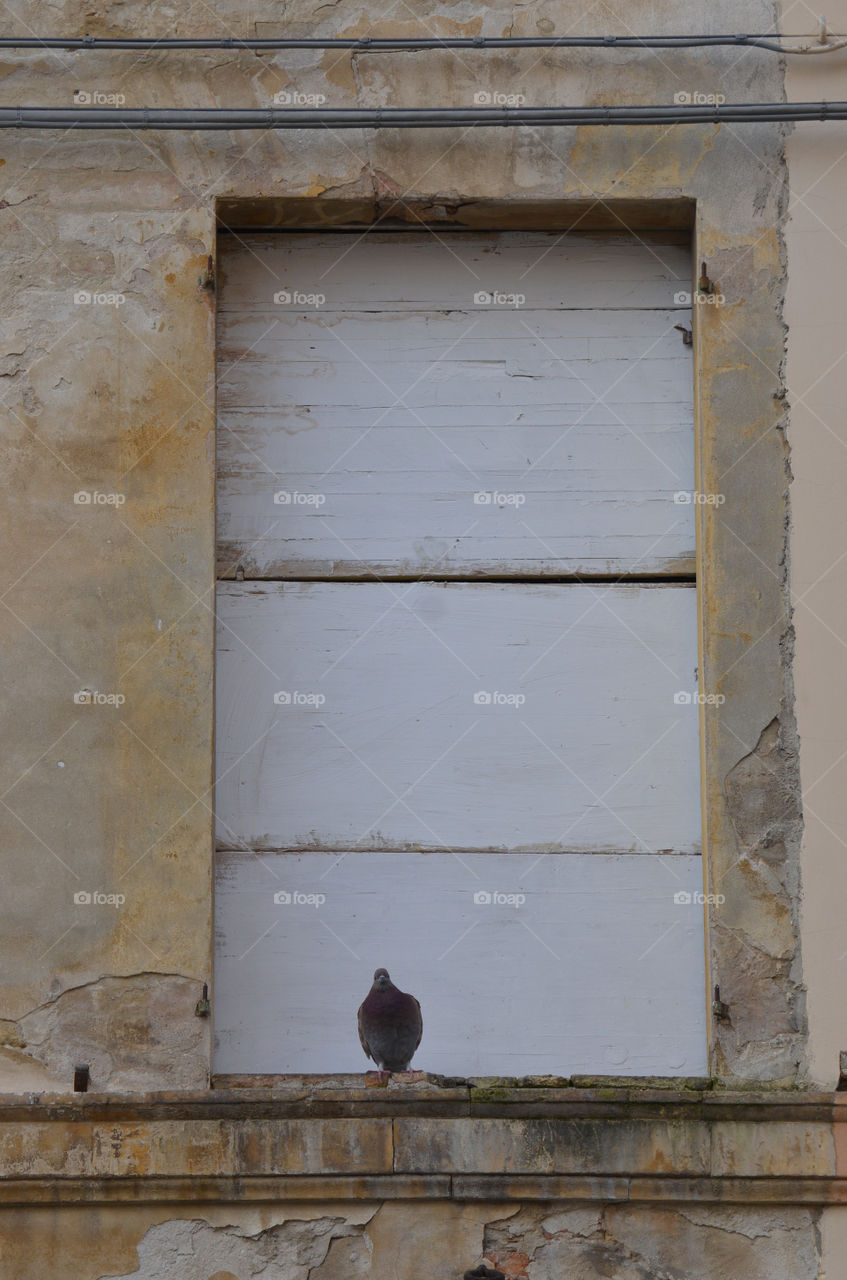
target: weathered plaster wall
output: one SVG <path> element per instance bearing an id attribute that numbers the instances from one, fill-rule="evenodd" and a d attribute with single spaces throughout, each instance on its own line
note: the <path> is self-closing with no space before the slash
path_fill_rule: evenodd
<path id="1" fill-rule="evenodd" d="M 815 964 L 801 971 L 797 916 L 801 819 L 785 574 L 788 471 L 783 373 L 787 195 L 781 126 L 391 134 L 4 134 L 0 139 L 0 285 L 0 400 L 9 521 L 0 641 L 5 730 L 0 815 L 8 891 L 2 898 L 1 1082 L 6 1088 L 68 1091 L 74 1060 L 91 1061 L 93 1088 L 110 1092 L 206 1085 L 209 1026 L 193 1009 L 211 969 L 211 738 L 214 443 L 214 297 L 205 275 L 222 200 L 230 220 L 262 210 L 272 226 L 294 217 L 289 201 L 308 198 L 307 220 L 416 216 L 485 225 L 487 201 L 583 201 L 584 223 L 622 229 L 618 201 L 695 199 L 697 248 L 727 306 L 699 309 L 693 353 L 699 370 L 700 492 L 724 494 L 724 506 L 702 508 L 699 541 L 704 602 L 701 689 L 727 695 L 719 717 L 704 709 L 707 886 L 727 899 L 712 922 L 710 964 L 730 1017 L 714 1025 L 713 1071 L 725 1082 L 786 1084 L 806 1075 L 804 983 L 812 988 L 814 1077 L 831 1081 L 838 1018 L 837 841 L 810 845 L 804 940 Z M 209 1128 L 189 1139 L 178 1204 L 25 1205 L 7 1198 L 0 1219 L 5 1271 L 18 1277 L 235 1276 L 453 1276 L 486 1257 L 516 1278 L 581 1277 L 811 1280 L 820 1277 L 818 1227 L 835 1266 L 844 1209 L 820 1207 L 845 1195 L 833 1135 L 818 1123 L 790 1145 L 777 1127 L 764 1143 L 756 1120 L 721 1147 L 694 1125 L 686 1158 L 698 1167 L 674 1193 L 742 1196 L 740 1204 L 630 1204 L 626 1179 L 593 1180 L 583 1201 L 560 1202 L 615 1144 L 599 1121 L 581 1154 L 569 1148 L 552 1118 L 504 1136 L 470 1118 L 420 1137 L 421 1199 L 397 1203 L 356 1190 L 356 1207 L 314 1189 L 307 1209 L 197 1203 L 204 1177 L 232 1149 L 264 1171 L 260 1120 L 232 1124 L 227 1145 Z M 71 105 L 74 91 L 125 94 L 127 106 L 268 105 L 278 89 L 325 94 L 328 105 L 463 104 L 479 89 L 525 93 L 529 102 L 671 102 L 676 91 L 724 92 L 729 99 L 778 100 L 784 91 L 781 60 L 762 52 L 338 55 L 28 53 L 2 59 L 3 101 Z M 578 15 L 560 0 L 479 8 L 464 0 L 419 12 L 369 14 L 347 0 L 325 7 L 215 0 L 196 9 L 143 0 L 103 4 L 10 0 L 7 32 L 224 35 L 410 33 L 768 30 L 775 16 L 768 2 L 597 4 Z M 103 1195 L 103 1168 L 123 1195 L 144 1197 L 144 1171 L 171 1169 L 158 1131 L 112 1125 L 70 1135 L 54 1116 L 39 1136 L 12 1133 L 16 1196 Z M 824 473 L 837 496 L 839 450 L 820 432 L 805 457 L 806 513 L 795 499 L 794 582 L 813 584 L 825 546 L 810 535 Z M 839 642 L 822 659 L 801 631 L 801 686 L 816 777 L 829 766 L 837 697 L 821 676 L 838 670 Z M 840 352 L 833 255 L 808 232 L 787 251 L 833 294 L 828 318 L 789 349 L 789 360 Z M 477 1174 L 494 1179 L 504 1149 L 537 1184 L 535 1193 L 483 1204 Z M 809 1174 L 794 1203 L 757 1205 L 744 1177 L 789 1178 L 792 1165 Z M 843 154 L 822 127 L 811 154 L 791 135 L 792 165 L 810 164 L 809 186 Z M 684 1164 L 679 1131 L 668 1121 L 666 1146 L 639 1158 L 661 1160 L 666 1181 Z M 464 1205 L 445 1200 L 457 1150 L 468 1170 Z M 325 1171 L 318 1130 L 309 1118 L 300 1124 L 302 1150 Z M 387 1183 L 400 1177 L 385 1135 L 375 1150 Z M 838 831 L 836 768 L 821 814 Z M 245 1194 L 239 1165 L 227 1170 L 221 1197 Z M 358 1170 L 364 1148 L 345 1146 L 338 1132 L 340 1165 Z M 82 689 L 125 698 L 123 703 L 75 704 Z M 74 301 L 77 292 L 122 295 L 123 305 Z M 797 315 L 814 315 L 814 293 L 792 294 Z M 75 504 L 79 491 L 123 497 L 123 502 Z M 98 891 L 123 903 L 74 903 L 74 894 Z M 382 1122 L 412 1143 L 413 1123 Z M 668 1200 L 668 1182 L 643 1194 Z"/>
<path id="2" fill-rule="evenodd" d="M 533 1205 L 506 1219 L 487 1224 L 484 1237 L 485 1256 L 509 1277 L 548 1280 L 567 1275 L 592 1280 L 596 1277 L 614 1276 L 616 1280 L 651 1280 L 655 1277 L 680 1275 L 689 1280 L 706 1280 L 815 1275 L 818 1266 L 814 1215 L 803 1209 L 760 1210 L 720 1208 L 647 1209 L 631 1206 L 555 1207 Z"/>
<path id="3" fill-rule="evenodd" d="M 379 1209 L 374 1203 L 339 1203 L 325 1206 L 304 1204 L 276 1208 L 223 1207 L 187 1204 L 179 1209 L 129 1205 L 119 1210 L 92 1207 L 63 1209 L 30 1207 L 0 1213 L 0 1259 L 7 1273 L 23 1280 L 63 1274 L 76 1280 L 100 1280 L 119 1275 L 176 1277 L 180 1280 L 221 1280 L 232 1275 L 241 1280 L 257 1275 L 333 1280 L 340 1262 L 358 1276 L 357 1262 L 370 1257 L 371 1241 L 362 1234 Z"/>
<path id="4" fill-rule="evenodd" d="M 611 1277 L 644 1280 L 818 1279 L 818 1222 L 823 1210 L 836 1230 L 847 1198 L 846 1110 L 828 1094 L 594 1087 L 490 1089 L 395 1081 L 386 1089 L 288 1081 L 274 1089 L 81 1098 L 63 1101 L 4 1100 L 0 1111 L 0 1260 L 13 1275 L 143 1276 L 206 1280 L 216 1271 L 303 1277 L 313 1269 L 325 1280 L 343 1272 L 405 1280 L 424 1273 L 438 1280 L 454 1280 L 484 1256 L 515 1280 L 566 1274 L 589 1280 Z"/>
<path id="5" fill-rule="evenodd" d="M 246 1280 L 260 1276 L 267 1280 L 410 1280 L 421 1275 L 446 1280 L 479 1263 L 501 1269 L 510 1280 L 556 1280 L 564 1274 L 577 1280 L 648 1280 L 683 1276 L 688 1280 L 786 1280 L 818 1276 L 817 1214 L 806 1209 L 761 1209 L 687 1206 L 667 1209 L 589 1204 L 454 1206 L 414 1204 L 291 1206 L 270 1216 L 272 1225 L 260 1225 L 242 1208 L 224 1212 L 189 1206 L 172 1218 L 139 1206 L 105 1213 L 90 1208 L 75 1211 L 33 1210 L 0 1214 L 7 1263 L 18 1280 L 39 1280 L 46 1275 L 73 1275 L 76 1280 Z M 65 1226 L 64 1239 L 86 1239 L 86 1249 L 67 1252 L 54 1235 L 57 1222 Z M 61 1221 L 75 1212 L 74 1228 Z"/>
<path id="6" fill-rule="evenodd" d="M 786 449 L 782 430 L 783 130 L 778 126 L 664 129 L 262 134 L 10 134 L 0 139 L 5 271 L 3 408 L 11 521 L 2 615 L 7 737 L 2 825 L 14 895 L 5 896 L 3 1002 L 10 1071 L 37 1057 L 67 1087 L 64 1018 L 32 1013 L 71 992 L 95 1087 L 125 1088 L 162 1081 L 160 1058 L 139 1048 L 160 1022 L 161 991 L 168 990 L 169 1033 L 187 1046 L 178 1077 L 196 1083 L 208 1028 L 193 1019 L 201 982 L 210 979 L 210 836 L 213 520 L 213 295 L 202 277 L 215 243 L 215 201 L 241 201 L 323 196 L 370 204 L 373 216 L 411 217 L 413 204 L 435 219 L 485 220 L 483 200 L 590 200 L 607 226 L 624 228 L 613 200 L 697 200 L 697 246 L 727 306 L 699 309 L 695 353 L 700 369 L 700 490 L 725 494 L 724 507 L 701 511 L 704 624 L 701 687 L 728 697 L 719 719 L 706 713 L 706 837 L 712 890 L 727 896 L 711 932 L 711 972 L 731 1015 L 715 1026 L 714 1071 L 721 1076 L 787 1082 L 803 1072 L 804 1016 L 796 923 L 798 813 L 784 568 Z M 70 104 L 75 91 L 124 94 L 127 105 L 267 103 L 281 87 L 325 95 L 328 104 L 462 103 L 480 89 L 526 93 L 527 102 L 672 101 L 675 92 L 697 90 L 767 101 L 782 96 L 781 60 L 763 52 L 698 51 L 672 53 L 368 54 L 19 54 L 4 61 L 5 100 Z M 107 33 L 302 32 L 348 35 L 370 30 L 368 15 L 346 2 L 316 13 L 267 4 L 254 13 L 232 2 L 177 16 L 156 3 L 111 4 L 97 11 L 70 2 L 11 6 L 21 30 Z M 425 17 L 436 32 L 650 30 L 767 28 L 774 14 L 763 0 L 717 6 L 628 4 L 625 19 L 601 4 L 577 19 L 567 6 L 473 6 L 465 1 Z M 119 979 L 133 992 L 106 1023 L 99 1017 L 99 984 Z M 75 904 L 74 894 L 94 891 L 126 897 L 120 906 Z M 124 704 L 76 705 L 80 688 L 125 697 Z M 386 34 L 420 29 L 421 14 L 402 22 L 377 15 Z M 122 504 L 74 504 L 78 491 L 121 495 Z M 80 290 L 125 297 L 121 306 L 73 301 Z M 138 1043 L 130 1070 L 108 1039 Z M 745 783 L 751 773 L 760 779 L 756 800 Z M 161 987 L 143 975 L 172 975 Z"/>

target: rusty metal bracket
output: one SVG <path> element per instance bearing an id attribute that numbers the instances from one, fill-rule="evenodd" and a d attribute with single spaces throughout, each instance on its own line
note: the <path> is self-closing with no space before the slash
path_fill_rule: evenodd
<path id="1" fill-rule="evenodd" d="M 198 283 L 200 288 L 209 292 L 214 293 L 216 288 L 214 263 L 212 255 L 210 254 L 207 261 L 206 269 L 199 279 Z"/>
<path id="2" fill-rule="evenodd" d="M 721 1000 L 720 995 L 720 987 L 715 984 L 714 991 L 714 998 L 712 1004 L 712 1010 L 716 1018 L 720 1020 L 729 1020 L 730 1014 L 730 1010 L 729 1005 Z"/>

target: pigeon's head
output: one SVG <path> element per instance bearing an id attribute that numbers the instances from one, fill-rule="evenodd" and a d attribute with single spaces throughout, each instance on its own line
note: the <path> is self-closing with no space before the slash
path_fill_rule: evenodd
<path id="1" fill-rule="evenodd" d="M 391 985 L 391 981 L 387 970 L 383 968 L 378 968 L 374 974 L 374 987 L 378 990 L 387 990 Z"/>

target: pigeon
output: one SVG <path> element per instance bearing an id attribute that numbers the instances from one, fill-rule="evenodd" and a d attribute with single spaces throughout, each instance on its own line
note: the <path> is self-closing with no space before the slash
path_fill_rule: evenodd
<path id="1" fill-rule="evenodd" d="M 358 1028 L 360 1041 L 367 1057 L 372 1058 L 378 1067 L 380 1084 L 385 1073 L 406 1072 L 421 1040 L 423 1023 L 419 1001 L 412 995 L 398 990 L 393 984 L 386 969 L 380 968 L 375 971 L 373 985 L 358 1011 Z"/>

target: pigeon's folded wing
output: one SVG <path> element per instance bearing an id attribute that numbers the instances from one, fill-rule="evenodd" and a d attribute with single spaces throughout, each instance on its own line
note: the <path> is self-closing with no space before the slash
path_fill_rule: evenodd
<path id="1" fill-rule="evenodd" d="M 412 997 L 416 1006 L 417 1014 L 417 1021 L 418 1031 L 417 1038 L 415 1042 L 414 1048 L 415 1052 L 421 1043 L 423 1028 L 422 1014 L 419 1001 L 414 997 Z"/>
<path id="2" fill-rule="evenodd" d="M 364 1019 L 364 1004 L 358 1009 L 358 1031 L 360 1042 L 367 1058 L 372 1058 L 369 1046 L 365 1036 L 363 1023 Z"/>

